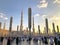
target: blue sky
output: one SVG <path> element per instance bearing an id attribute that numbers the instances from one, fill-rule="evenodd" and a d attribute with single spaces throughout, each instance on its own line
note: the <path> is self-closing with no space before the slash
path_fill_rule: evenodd
<path id="1" fill-rule="evenodd" d="M 35 27 L 37 27 L 38 24 L 41 25 L 41 27 L 43 26 L 44 27 L 44 23 L 46 22 L 44 21 L 46 17 L 49 19 L 49 24 L 51 24 L 51 22 L 53 22 L 54 21 L 56 23 L 57 26 L 57 23 L 58 23 L 60 18 L 59 17 L 60 17 L 60 0 L 0 0 L 0 22 L 3 22 L 4 23 L 4 19 L 3 18 L 1 18 L 1 15 L 5 16 L 6 18 L 9 18 L 6 20 L 7 24 L 6 24 L 6 28 L 9 28 L 9 20 L 11 16 L 13 16 L 13 30 L 16 29 L 16 27 L 17 25 L 20 25 L 20 15 L 21 15 L 21 12 L 23 8 L 24 19 L 23 20 L 24 20 L 24 27 L 27 27 L 28 26 L 28 9 L 30 7 L 32 8 L 32 17 L 33 15 L 35 16 Z M 56 21 L 58 21 L 56 22 Z M 2 13 L 2 14 L 1 14 Z M 4 14 L 4 15 L 3 14 Z M 57 19 L 58 18 L 58 19 Z M 59 24 L 58 24 L 59 25 Z"/>

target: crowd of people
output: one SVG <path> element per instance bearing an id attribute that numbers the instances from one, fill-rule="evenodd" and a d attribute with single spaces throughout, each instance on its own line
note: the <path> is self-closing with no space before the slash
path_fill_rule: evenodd
<path id="1" fill-rule="evenodd" d="M 47 44 L 50 42 L 50 45 L 55 45 L 53 44 L 57 45 L 60 45 L 60 36 L 56 36 L 54 37 L 50 36 L 50 37 L 43 36 L 42 38 L 41 36 L 41 40 L 45 45 L 49 45 Z M 19 37 L 13 38 L 11 37 L 6 38 L 7 40 L 7 45 L 11 45 L 12 42 L 15 38 L 16 40 L 16 45 L 18 45 L 19 41 Z M 1 45 L 2 45 L 4 38 L 5 37 L 0 37 L 0 41 Z M 49 42 L 47 41 L 49 40 Z"/>

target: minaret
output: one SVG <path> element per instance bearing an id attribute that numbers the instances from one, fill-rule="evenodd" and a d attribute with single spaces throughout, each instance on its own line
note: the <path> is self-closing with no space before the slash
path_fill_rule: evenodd
<path id="1" fill-rule="evenodd" d="M 26 27 L 27 32 L 27 36 L 29 34 L 28 27 Z"/>
<path id="2" fill-rule="evenodd" d="M 28 23 L 29 35 L 31 35 L 31 8 L 28 8 Z"/>
<path id="3" fill-rule="evenodd" d="M 20 29 L 21 34 L 23 30 L 23 11 L 21 11 L 21 20 Z"/>
<path id="4" fill-rule="evenodd" d="M 17 32 L 18 34 L 19 27 L 17 24 Z"/>
<path id="5" fill-rule="evenodd" d="M 44 27 L 44 32 L 42 32 L 46 34 L 46 27 Z"/>
<path id="6" fill-rule="evenodd" d="M 6 23 L 4 21 L 4 25 L 3 30 L 5 30 Z"/>
<path id="7" fill-rule="evenodd" d="M 57 24 L 57 33 L 59 33 L 59 26 Z"/>
<path id="8" fill-rule="evenodd" d="M 34 15 L 33 18 L 33 34 L 35 34 L 34 22 Z"/>
<path id="9" fill-rule="evenodd" d="M 53 23 L 52 22 L 53 30 L 54 35 L 56 33 L 55 28 L 55 24 Z"/>
<path id="10" fill-rule="evenodd" d="M 38 24 L 38 28 L 39 34 L 40 36 L 40 26 Z"/>
<path id="11" fill-rule="evenodd" d="M 0 21 L 0 30 L 2 26 L 1 25 L 2 23 Z"/>
<path id="12" fill-rule="evenodd" d="M 10 17 L 10 21 L 9 32 L 11 32 L 12 31 L 12 27 L 13 17 Z"/>
<path id="13" fill-rule="evenodd" d="M 48 34 L 48 19 L 47 18 L 45 19 L 46 23 L 46 34 Z"/>

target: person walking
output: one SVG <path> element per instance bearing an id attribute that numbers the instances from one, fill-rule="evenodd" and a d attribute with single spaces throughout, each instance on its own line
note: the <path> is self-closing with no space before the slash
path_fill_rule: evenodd
<path id="1" fill-rule="evenodd" d="M 57 39 L 58 38 L 54 37 L 54 41 L 55 45 L 57 45 Z"/>
<path id="2" fill-rule="evenodd" d="M 17 36 L 16 41 L 16 45 L 18 45 L 19 40 Z"/>
<path id="3" fill-rule="evenodd" d="M 3 39 L 5 38 L 1 37 L 0 38 L 1 45 L 3 44 Z"/>
<path id="4" fill-rule="evenodd" d="M 54 43 L 53 39 L 54 38 L 50 37 L 50 45 L 53 45 Z"/>
<path id="5" fill-rule="evenodd" d="M 45 41 L 45 45 L 48 45 L 48 42 L 47 37 L 44 37 Z"/>
<path id="6" fill-rule="evenodd" d="M 11 45 L 11 43 L 10 36 L 7 40 L 7 45 Z"/>
<path id="7" fill-rule="evenodd" d="M 60 37 L 58 35 L 57 40 L 57 44 L 60 45 Z"/>

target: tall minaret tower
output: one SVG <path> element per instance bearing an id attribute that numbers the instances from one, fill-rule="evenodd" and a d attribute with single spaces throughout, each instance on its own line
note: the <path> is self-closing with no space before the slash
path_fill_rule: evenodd
<path id="1" fill-rule="evenodd" d="M 28 8 L 28 23 L 29 35 L 31 35 L 31 8 Z"/>
<path id="2" fill-rule="evenodd" d="M 2 23 L 0 21 L 0 28 L 1 30 L 1 25 Z"/>
<path id="3" fill-rule="evenodd" d="M 48 34 L 48 19 L 47 18 L 45 19 L 46 23 L 45 21 L 46 29 L 46 34 Z"/>
<path id="4" fill-rule="evenodd" d="M 18 34 L 19 27 L 17 24 L 17 32 Z"/>
<path id="5" fill-rule="evenodd" d="M 44 32 L 42 32 L 46 34 L 46 27 L 44 27 Z"/>
<path id="6" fill-rule="evenodd" d="M 40 36 L 40 26 L 38 24 L 38 28 L 39 34 Z"/>
<path id="7" fill-rule="evenodd" d="M 53 30 L 54 35 L 56 33 L 55 28 L 55 24 L 53 23 L 52 22 Z"/>
<path id="8" fill-rule="evenodd" d="M 6 22 L 4 22 L 3 30 L 5 30 Z"/>
<path id="9" fill-rule="evenodd" d="M 57 33 L 59 33 L 59 26 L 57 24 Z"/>
<path id="10" fill-rule="evenodd" d="M 10 17 L 10 22 L 9 31 L 11 32 L 12 31 L 12 27 L 13 17 Z"/>
<path id="11" fill-rule="evenodd" d="M 34 15 L 33 18 L 33 36 L 35 33 L 34 22 Z"/>
<path id="12" fill-rule="evenodd" d="M 23 11 L 21 11 L 21 18 L 20 29 L 21 34 L 23 30 Z"/>

